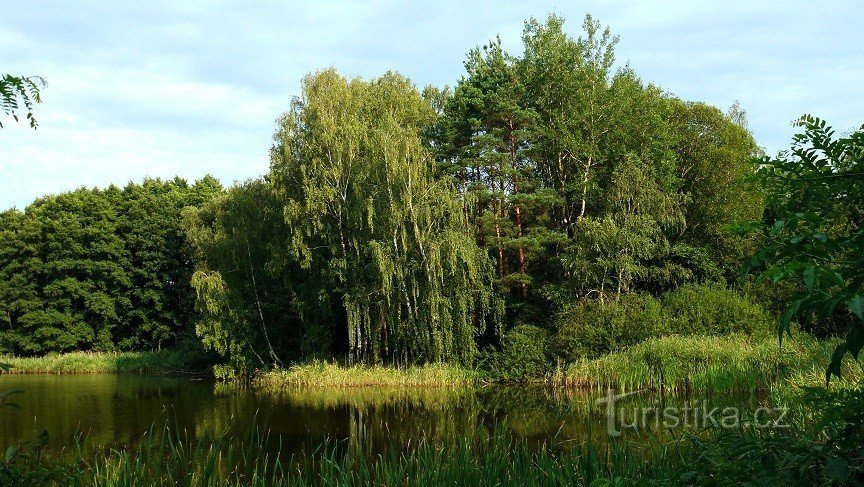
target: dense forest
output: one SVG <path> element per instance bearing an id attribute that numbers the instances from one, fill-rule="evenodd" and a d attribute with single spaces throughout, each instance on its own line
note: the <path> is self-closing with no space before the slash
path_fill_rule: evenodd
<path id="1" fill-rule="evenodd" d="M 102 190 L 83 189 L 38 199 L 22 211 L 13 209 L 0 213 L 0 352 L 27 355 L 76 350 L 150 350 L 198 339 L 238 370 L 278 366 L 314 359 L 393 364 L 444 362 L 471 366 L 482 364 L 516 375 L 543 373 L 551 364 L 595 356 L 654 337 L 672 334 L 771 334 L 782 303 L 800 289 L 798 282 L 768 289 L 740 276 L 744 264 L 771 236 L 732 229 L 743 222 L 772 225 L 786 204 L 767 195 L 757 170 L 766 164 L 737 104 L 726 110 L 681 99 L 641 80 L 631 68 L 615 64 L 616 37 L 589 16 L 575 40 L 565 32 L 561 17 L 526 21 L 521 54 L 506 53 L 499 38 L 468 52 L 464 75 L 453 87 L 417 89 L 405 76 L 391 72 L 370 80 L 347 78 L 330 69 L 308 75 L 290 109 L 277 121 L 268 174 L 225 189 L 210 176 L 196 182 L 151 180 Z M 801 325 L 823 336 L 847 328 L 851 314 L 831 307 L 829 321 Z"/>
<path id="2" fill-rule="evenodd" d="M 203 204 L 224 190 L 214 178 L 206 177 L 191 185 L 179 178 L 170 181 L 150 180 L 120 188 L 84 189 L 38 199 L 21 212 L 13 209 L 0 214 L 0 350 L 28 355 L 71 350 L 155 349 L 195 336 L 188 325 L 193 319 L 194 294 L 189 285 L 193 267 L 180 216 L 182 208 Z"/>

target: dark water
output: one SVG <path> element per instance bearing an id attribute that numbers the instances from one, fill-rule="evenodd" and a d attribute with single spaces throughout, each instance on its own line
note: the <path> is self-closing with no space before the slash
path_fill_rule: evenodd
<path id="1" fill-rule="evenodd" d="M 171 426 L 194 437 L 228 432 L 245 436 L 254 428 L 270 432 L 271 442 L 290 453 L 310 452 L 324 441 L 339 442 L 352 451 L 374 453 L 415 443 L 421 438 L 448 441 L 474 436 L 495 428 L 534 443 L 571 444 L 591 438 L 607 438 L 607 410 L 593 403 L 597 395 L 538 387 L 491 386 L 472 388 L 432 388 L 390 389 L 369 387 L 338 389 L 301 389 L 279 394 L 255 392 L 199 380 L 131 375 L 36 375 L 0 375 L 0 391 L 18 387 L 25 391 L 13 397 L 21 409 L 0 409 L 0 448 L 48 430 L 50 451 L 59 455 L 81 443 L 97 449 L 133 447 L 151 427 Z M 724 397 L 711 399 L 711 405 L 732 405 L 751 410 L 758 401 L 755 397 L 734 398 Z M 627 405 L 681 405 L 684 399 L 664 400 L 654 397 L 630 397 Z M 639 433 L 624 432 L 638 441 Z"/>

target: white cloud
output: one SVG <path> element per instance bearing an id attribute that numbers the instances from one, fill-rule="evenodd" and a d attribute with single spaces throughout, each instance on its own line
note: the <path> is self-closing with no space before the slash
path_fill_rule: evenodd
<path id="1" fill-rule="evenodd" d="M 411 77 L 418 85 L 456 83 L 467 50 L 500 34 L 506 48 L 519 52 L 523 19 L 555 12 L 568 18 L 567 30 L 579 36 L 583 16 L 588 11 L 622 37 L 616 54 L 621 63 L 628 62 L 642 78 L 687 99 L 707 101 L 724 109 L 738 99 L 747 111 L 757 140 L 772 152 L 786 145 L 792 132 L 789 122 L 805 111 L 820 115 L 843 131 L 863 123 L 864 43 L 858 33 L 864 21 L 864 7 L 855 2 L 823 4 L 803 2 L 587 2 L 457 2 L 327 2 L 294 3 L 176 2 L 165 0 L 137 3 L 84 1 L 8 3 L 0 20 L 0 56 L 3 72 L 44 75 L 50 83 L 38 108 L 39 131 L 7 126 L 0 133 L 0 207 L 23 206 L 37 196 L 85 185 L 121 184 L 147 176 L 195 178 L 209 172 L 228 183 L 265 173 L 274 119 L 288 107 L 305 73 L 333 65 L 348 75 L 373 76 L 393 68 Z"/>

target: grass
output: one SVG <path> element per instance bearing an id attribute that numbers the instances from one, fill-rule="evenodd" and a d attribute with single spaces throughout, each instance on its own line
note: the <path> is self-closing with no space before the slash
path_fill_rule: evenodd
<path id="1" fill-rule="evenodd" d="M 9 373 L 19 374 L 40 373 L 68 374 L 105 373 L 149 373 L 168 374 L 201 373 L 207 370 L 207 358 L 204 353 L 191 347 L 184 347 L 154 352 L 76 352 L 61 354 L 54 354 L 38 357 L 22 357 L 0 356 L 0 362 L 11 366 Z"/>
<path id="2" fill-rule="evenodd" d="M 582 361 L 563 368 L 552 375 L 551 382 L 565 386 L 603 389 L 611 387 L 621 390 L 650 390 L 667 392 L 708 393 L 768 391 L 775 384 L 804 371 L 815 370 L 829 362 L 834 343 L 816 340 L 800 334 L 795 339 L 785 341 L 781 350 L 776 338 L 754 338 L 743 336 L 710 337 L 700 336 L 670 336 L 649 340 L 629 348 L 599 358 Z"/>
<path id="3" fill-rule="evenodd" d="M 389 366 L 376 366 L 358 365 L 347 367 L 321 361 L 300 365 L 295 365 L 288 368 L 260 373 L 254 378 L 254 385 L 259 388 L 274 391 L 286 388 L 307 387 L 354 387 L 377 386 L 381 387 L 456 386 L 472 384 L 477 380 L 477 372 L 456 366 L 443 364 L 432 364 L 400 368 Z"/>
<path id="4" fill-rule="evenodd" d="M 808 439 L 792 437 L 800 432 L 774 432 L 752 429 L 717 433 L 710 442 L 694 436 L 684 436 L 666 442 L 654 441 L 640 443 L 612 440 L 599 447 L 589 440 L 564 449 L 553 443 L 534 446 L 494 429 L 447 444 L 421 440 L 407 447 L 395 447 L 373 458 L 351 450 L 344 442 L 327 441 L 309 452 L 295 456 L 283 455 L 279 447 L 270 448 L 271 438 L 254 434 L 249 439 L 234 439 L 224 435 L 211 440 L 166 430 L 147 433 L 136 448 L 104 451 L 89 457 L 79 448 L 78 459 L 51 461 L 21 456 L 0 465 L 0 477 L 10 485 L 86 485 L 110 487 L 131 486 L 313 486 L 393 485 L 412 486 L 451 485 L 491 486 L 626 485 L 734 485 L 746 482 L 756 485 L 776 485 L 782 481 L 794 485 L 828 485 L 831 479 L 825 478 L 830 455 L 801 455 L 801 451 L 815 445 Z"/>

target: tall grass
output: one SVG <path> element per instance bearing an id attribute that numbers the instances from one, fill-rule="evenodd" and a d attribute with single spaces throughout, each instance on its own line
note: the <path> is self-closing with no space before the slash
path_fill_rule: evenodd
<path id="1" fill-rule="evenodd" d="M 272 447 L 272 438 L 255 434 L 247 440 L 234 441 L 227 436 L 210 439 L 200 439 L 166 430 L 148 434 L 137 448 L 107 451 L 88 457 L 79 450 L 79 458 L 62 468 L 46 469 L 39 485 L 88 485 L 104 487 L 147 486 L 340 486 L 392 485 L 413 486 L 461 485 L 472 486 L 650 485 L 737 485 L 745 481 L 756 481 L 760 485 L 774 485 L 786 475 L 793 485 L 823 485 L 825 457 L 800 458 L 798 449 L 810 446 L 806 441 L 792 440 L 789 434 L 746 429 L 740 431 L 718 432 L 710 442 L 696 436 L 683 436 L 664 442 L 658 440 L 639 443 L 626 441 L 586 442 L 564 448 L 554 442 L 536 446 L 494 430 L 446 444 L 422 440 L 407 447 L 395 447 L 374 457 L 350 454 L 343 442 L 327 441 L 308 453 L 292 456 L 282 455 L 280 446 Z M 796 462 L 812 461 L 807 468 L 797 468 Z"/>
<path id="2" fill-rule="evenodd" d="M 389 366 L 378 366 L 358 365 L 347 367 L 325 362 L 314 362 L 309 364 L 295 365 L 289 368 L 259 373 L 253 382 L 256 387 L 268 390 L 296 387 L 356 387 L 371 386 L 394 387 L 417 386 L 455 386 L 471 384 L 477 380 L 477 372 L 456 366 L 443 364 L 432 364 L 400 368 Z"/>
<path id="3" fill-rule="evenodd" d="M 11 366 L 9 373 L 19 374 L 38 373 L 71 374 L 106 373 L 203 373 L 207 370 L 208 358 L 204 352 L 190 347 L 152 352 L 123 352 L 119 353 L 103 352 L 77 352 L 47 355 L 40 357 L 24 357 L 0 356 L 0 362 Z"/>
<path id="4" fill-rule="evenodd" d="M 767 391 L 774 384 L 804 370 L 810 370 L 828 363 L 833 346 L 832 342 L 821 342 L 803 335 L 784 342 L 782 351 L 776 338 L 755 338 L 738 335 L 721 337 L 695 336 L 673 336 L 651 339 L 626 349 L 595 359 L 580 361 L 557 371 L 550 377 L 553 383 L 569 386 L 602 389 L 609 387 L 625 390 L 645 389 L 666 392 L 692 392 L 707 393 Z"/>
<path id="5" fill-rule="evenodd" d="M 475 438 L 461 438 L 450 444 L 421 440 L 406 448 L 395 448 L 376 456 L 354 455 L 347 451 L 344 442 L 327 441 L 308 453 L 295 456 L 285 456 L 278 445 L 273 448 L 273 438 L 256 434 L 240 441 L 225 435 L 214 439 L 198 438 L 165 429 L 161 431 L 150 431 L 134 449 L 112 450 L 87 457 L 79 447 L 78 458 L 61 468 L 44 469 L 51 473 L 42 479 L 41 485 L 88 485 L 104 487 L 149 486 L 243 486 L 393 485 L 416 486 L 451 485 L 496 486 L 586 485 L 599 479 L 642 477 L 652 469 L 663 469 L 666 473 L 678 471 L 676 459 L 660 450 L 654 452 L 642 451 L 638 445 L 607 442 L 599 448 L 588 442 L 563 449 L 550 445 L 533 446 L 494 431 Z"/>

